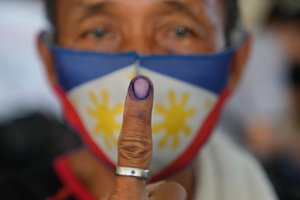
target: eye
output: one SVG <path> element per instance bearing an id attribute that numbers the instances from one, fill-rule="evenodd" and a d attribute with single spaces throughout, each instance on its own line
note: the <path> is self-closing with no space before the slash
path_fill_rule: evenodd
<path id="1" fill-rule="evenodd" d="M 88 36 L 95 38 L 102 38 L 106 36 L 107 35 L 107 31 L 103 28 L 96 28 L 94 29 L 89 32 L 88 31 Z"/>
<path id="2" fill-rule="evenodd" d="M 174 35 L 179 37 L 183 37 L 188 35 L 192 32 L 186 27 L 182 26 L 178 26 L 174 28 L 173 31 Z"/>

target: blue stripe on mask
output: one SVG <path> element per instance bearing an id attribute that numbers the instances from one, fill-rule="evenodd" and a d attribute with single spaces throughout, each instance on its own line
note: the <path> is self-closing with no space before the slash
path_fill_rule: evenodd
<path id="1" fill-rule="evenodd" d="M 161 74 L 201 87 L 218 94 L 226 87 L 228 81 L 229 73 L 230 63 L 235 52 L 235 48 L 230 48 L 220 53 L 193 55 L 151 55 L 141 56 L 134 52 L 120 53 L 106 53 L 70 50 L 54 46 L 52 48 L 59 84 L 66 92 L 84 83 L 98 78 L 128 66 L 137 62 L 143 67 Z"/>
<path id="2" fill-rule="evenodd" d="M 58 47 L 53 47 L 52 50 L 54 57 L 54 61 L 59 84 L 66 92 L 77 86 L 100 77 L 108 74 L 115 71 L 134 63 L 138 57 L 136 53 L 131 52 L 115 55 L 116 54 L 90 52 L 80 51 L 71 50 Z"/>
<path id="3" fill-rule="evenodd" d="M 234 51 L 230 50 L 225 52 L 216 54 L 198 55 L 160 55 L 148 56 L 141 59 L 141 66 L 142 66 L 148 69 L 171 77 L 203 88 L 207 89 L 215 93 L 219 93 L 223 91 L 227 84 L 229 75 L 230 65 L 233 56 L 233 52 Z"/>

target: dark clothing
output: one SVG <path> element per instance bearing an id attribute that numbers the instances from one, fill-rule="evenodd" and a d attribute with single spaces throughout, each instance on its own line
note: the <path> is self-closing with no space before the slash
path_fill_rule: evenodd
<path id="1" fill-rule="evenodd" d="M 278 195 L 280 200 L 300 200 L 300 166 L 293 162 L 292 160 L 285 157 L 280 157 L 282 158 L 275 158 L 268 162 L 265 162 L 264 165 L 265 169 L 271 180 Z"/>
<path id="2" fill-rule="evenodd" d="M 53 160 L 58 156 L 62 154 L 81 147 L 81 141 L 77 135 L 69 128 L 56 120 L 40 114 L 34 114 L 24 118 L 18 119 L 8 123 L 0 125 L 0 198 L 7 200 L 42 200 L 58 192 L 63 186 L 63 185 L 55 173 L 52 166 Z"/>

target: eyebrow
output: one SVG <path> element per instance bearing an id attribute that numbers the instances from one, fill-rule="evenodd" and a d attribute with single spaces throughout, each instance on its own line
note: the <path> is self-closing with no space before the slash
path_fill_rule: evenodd
<path id="1" fill-rule="evenodd" d="M 192 11 L 186 4 L 181 1 L 175 0 L 162 0 L 161 3 L 170 8 L 171 8 L 171 11 L 169 12 L 179 12 L 184 14 L 187 15 L 192 18 L 192 19 L 197 21 L 197 17 L 196 16 Z"/>

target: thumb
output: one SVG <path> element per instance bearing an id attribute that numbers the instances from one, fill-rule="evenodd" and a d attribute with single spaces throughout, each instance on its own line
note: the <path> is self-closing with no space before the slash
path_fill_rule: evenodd
<path id="1" fill-rule="evenodd" d="M 149 200 L 165 200 L 169 199 L 176 200 L 186 200 L 187 198 L 187 194 L 185 190 L 180 184 L 173 182 L 168 182 L 166 183 L 162 183 L 155 186 L 153 185 L 152 187 L 148 186 L 149 198 Z"/>
<path id="2" fill-rule="evenodd" d="M 122 127 L 118 143 L 118 167 L 130 167 L 144 169 L 149 169 L 152 157 L 152 145 L 151 122 L 151 117 L 153 101 L 153 86 L 151 80 L 143 76 L 138 76 L 131 81 L 128 91 L 126 99 Z M 133 177 L 117 176 L 116 179 L 115 197 L 118 199 L 144 199 L 147 195 L 146 185 L 145 180 Z"/>

